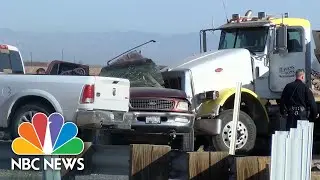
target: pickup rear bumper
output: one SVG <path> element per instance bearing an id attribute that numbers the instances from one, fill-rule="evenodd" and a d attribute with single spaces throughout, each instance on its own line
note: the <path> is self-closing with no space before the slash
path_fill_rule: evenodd
<path id="1" fill-rule="evenodd" d="M 131 113 L 123 112 L 117 112 L 98 110 L 78 110 L 76 114 L 76 119 L 75 121 L 77 126 L 81 127 L 90 128 L 100 128 L 107 127 L 115 129 L 130 129 L 131 127 L 131 121 L 132 115 Z"/>
<path id="2" fill-rule="evenodd" d="M 194 123 L 195 115 L 193 114 L 184 113 L 168 112 L 130 112 L 132 116 L 131 121 L 131 128 L 136 131 L 146 133 L 168 133 L 173 131 L 177 133 L 186 133 L 190 132 L 194 125 Z M 152 117 L 156 119 L 160 118 L 160 122 L 147 122 L 147 117 Z"/>

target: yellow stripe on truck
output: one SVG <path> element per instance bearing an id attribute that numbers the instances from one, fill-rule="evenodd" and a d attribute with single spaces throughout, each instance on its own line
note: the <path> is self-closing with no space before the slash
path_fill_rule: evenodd
<path id="1" fill-rule="evenodd" d="M 311 23 L 308 20 L 300 18 L 278 18 L 274 19 L 270 19 L 270 20 L 273 24 L 280 25 L 282 23 L 289 26 L 301 26 L 305 28 L 309 28 L 311 27 Z"/>
<path id="2" fill-rule="evenodd" d="M 202 115 L 209 114 L 215 111 L 213 110 L 220 107 L 224 105 L 228 98 L 235 94 L 236 89 L 234 88 L 228 88 L 219 91 L 219 98 L 215 100 L 209 100 L 203 103 L 199 109 L 198 114 Z M 241 92 L 244 92 L 249 94 L 256 98 L 261 104 L 264 109 L 266 116 L 267 114 L 267 112 L 264 105 L 263 104 L 262 100 L 259 99 L 257 94 L 252 91 L 249 89 L 245 88 L 241 88 Z"/>

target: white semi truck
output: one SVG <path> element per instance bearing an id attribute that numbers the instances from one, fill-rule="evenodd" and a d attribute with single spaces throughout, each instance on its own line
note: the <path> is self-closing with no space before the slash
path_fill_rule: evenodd
<path id="1" fill-rule="evenodd" d="M 316 101 L 319 102 L 317 73 L 320 69 L 320 63 L 312 58 L 311 39 L 312 34 L 310 22 L 305 19 L 288 17 L 288 12 L 281 16 L 270 16 L 260 11 L 256 17 L 252 16 L 250 9 L 244 16 L 233 14 L 231 19 L 225 24 L 215 29 L 200 30 L 201 53 L 185 59 L 184 63 L 171 67 L 163 72 L 166 87 L 184 90 L 187 94 L 197 116 L 195 123 L 196 141 L 201 139 L 208 145 L 212 145 L 215 150 L 227 150 L 230 142 L 235 90 L 236 81 L 242 81 L 241 103 L 237 133 L 236 149 L 245 152 L 251 151 L 254 147 L 258 136 L 267 137 L 275 130 L 279 129 L 279 118 L 278 104 L 283 89 L 286 84 L 294 80 L 296 70 L 301 68 L 306 70 L 306 83 L 314 91 Z M 206 35 L 207 31 L 221 31 L 218 50 L 207 52 Z M 313 31 L 315 43 L 320 49 L 320 32 Z M 315 50 L 315 54 L 319 58 L 320 51 Z M 273 99 L 276 103 L 270 103 Z"/>

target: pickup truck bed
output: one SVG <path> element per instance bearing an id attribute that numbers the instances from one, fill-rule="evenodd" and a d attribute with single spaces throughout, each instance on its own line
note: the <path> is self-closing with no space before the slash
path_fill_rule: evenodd
<path id="1" fill-rule="evenodd" d="M 46 113 L 57 112 L 63 113 L 66 121 L 74 121 L 78 126 L 91 127 L 100 127 L 104 125 L 112 125 L 124 122 L 125 115 L 129 108 L 129 93 L 130 83 L 127 79 L 93 76 L 70 76 L 48 75 L 25 75 L 7 74 L 1 73 L 0 76 L 0 127 L 9 127 L 13 122 L 17 121 L 17 113 L 23 114 L 21 110 L 25 109 L 31 112 L 45 110 Z M 31 109 L 35 104 L 38 108 Z M 27 104 L 29 108 L 24 108 Z"/>

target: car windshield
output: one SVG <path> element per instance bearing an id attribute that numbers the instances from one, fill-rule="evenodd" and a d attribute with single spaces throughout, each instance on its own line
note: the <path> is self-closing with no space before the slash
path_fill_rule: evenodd
<path id="1" fill-rule="evenodd" d="M 111 77 L 123 78 L 131 80 L 130 81 L 130 86 L 133 87 L 162 87 L 164 83 L 160 69 L 151 59 L 148 59 L 141 56 L 142 57 L 136 58 L 118 59 L 117 62 L 102 68 L 100 74 L 100 76 Z"/>
<path id="2" fill-rule="evenodd" d="M 243 48 L 247 49 L 252 52 L 263 52 L 265 48 L 266 41 L 268 33 L 268 28 L 266 27 L 256 27 L 254 28 L 247 28 L 227 29 L 222 29 L 221 32 L 220 40 L 219 45 L 219 49 Z"/>

